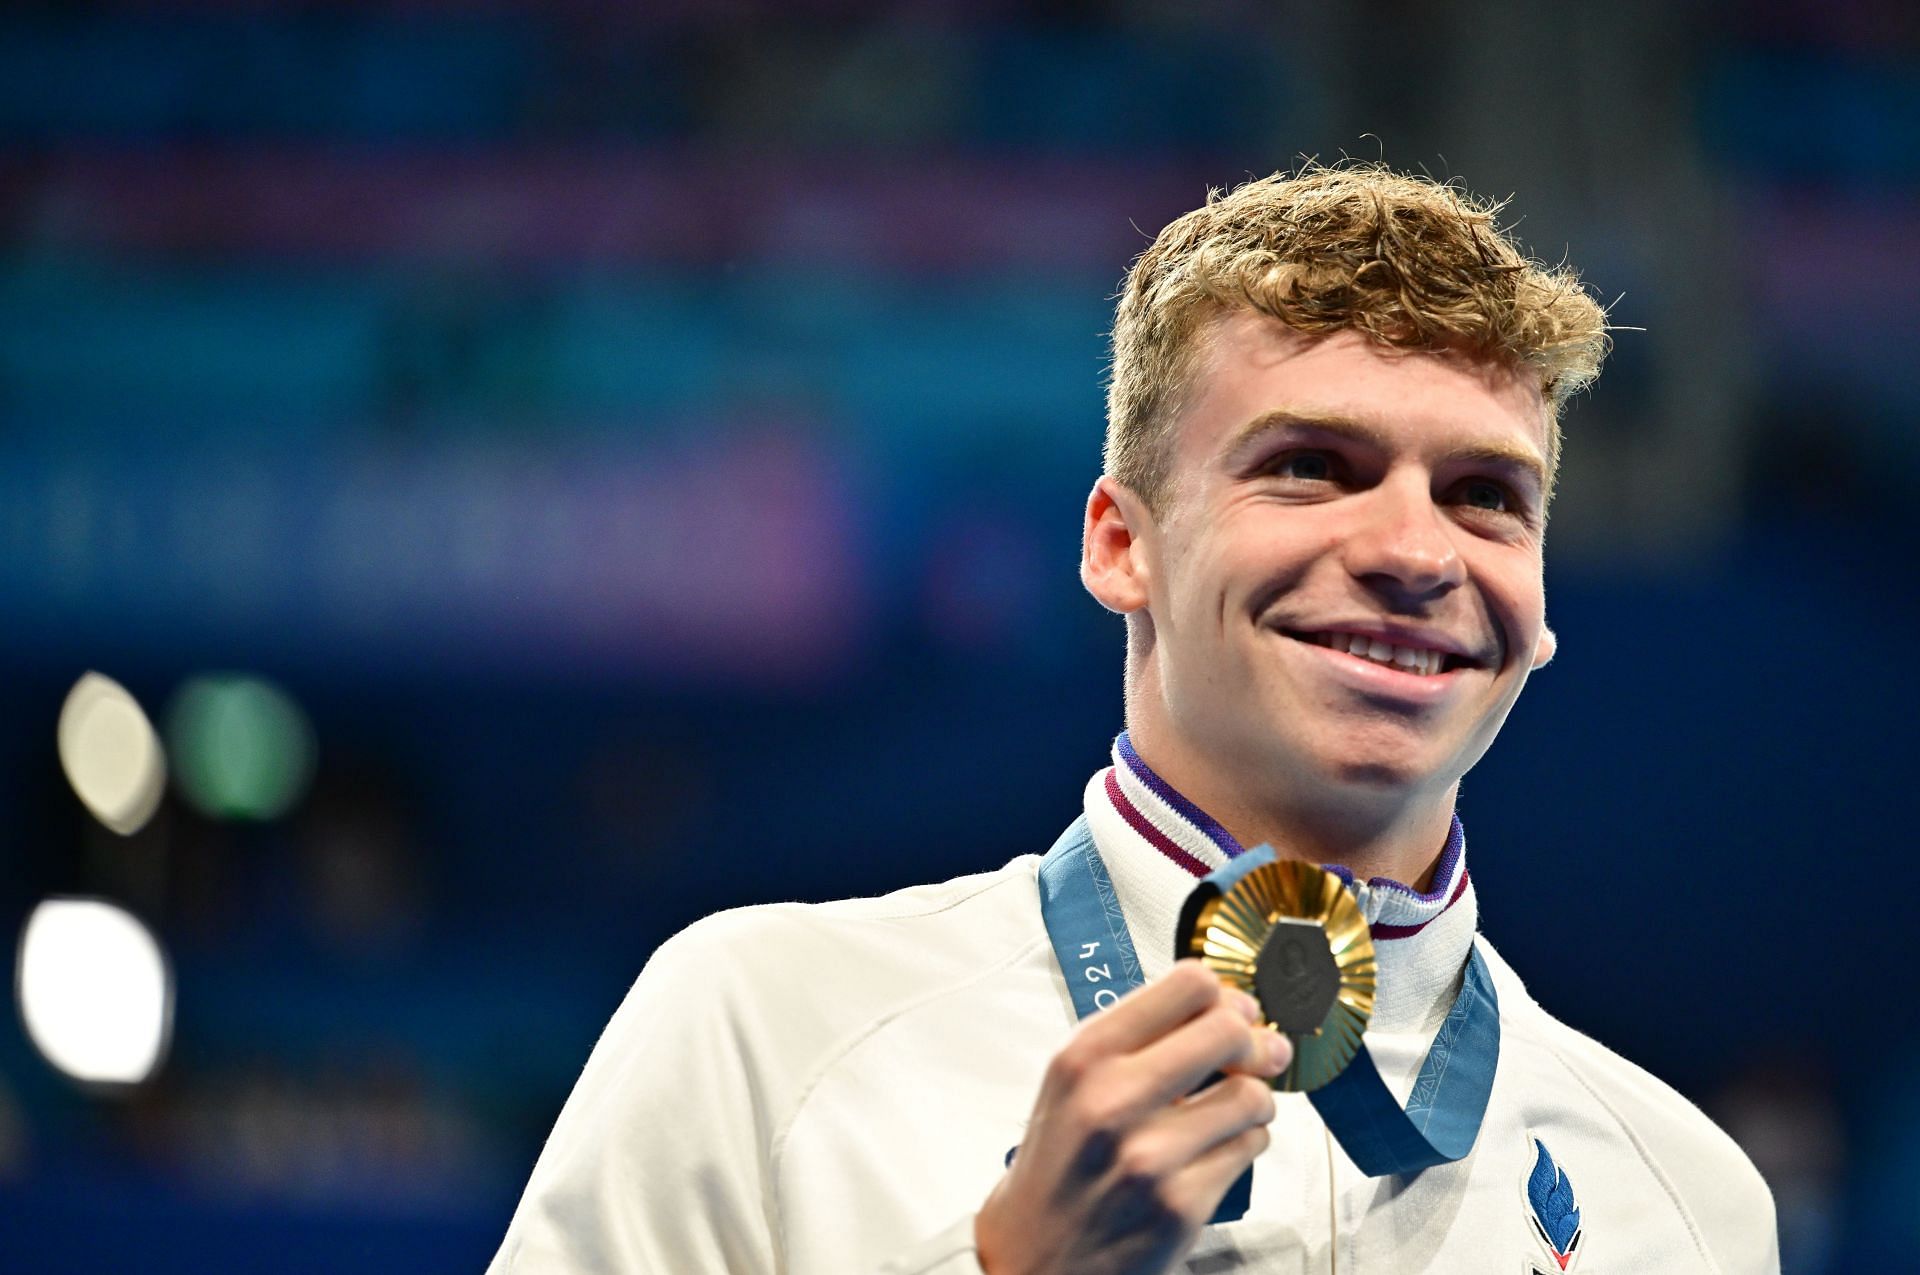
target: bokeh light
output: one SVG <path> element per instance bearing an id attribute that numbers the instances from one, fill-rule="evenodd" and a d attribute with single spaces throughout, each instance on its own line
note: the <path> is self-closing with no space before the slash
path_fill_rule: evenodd
<path id="1" fill-rule="evenodd" d="M 138 919 L 119 906 L 98 899 L 58 898 L 43 901 L 30 916 L 20 940 L 16 988 L 21 1015 L 31 1040 L 51 1065 L 78 1081 L 107 1085 L 136 1085 L 152 1075 L 162 1061 L 170 1036 L 174 1006 L 171 969 L 157 939 Z"/>
<path id="2" fill-rule="evenodd" d="M 64 772 L 76 795 L 100 822 L 117 833 L 130 836 L 149 820 L 164 792 L 167 769 L 162 746 L 144 711 L 124 686 L 91 670 L 75 683 L 64 702 L 57 727 L 58 752 Z"/>
<path id="3" fill-rule="evenodd" d="M 197 809 L 213 818 L 264 821 L 279 817 L 305 794 L 315 765 L 314 734 L 306 714 L 292 698 L 272 683 L 252 675 L 224 674 L 195 677 L 180 688 L 167 717 L 167 734 L 180 792 Z"/>

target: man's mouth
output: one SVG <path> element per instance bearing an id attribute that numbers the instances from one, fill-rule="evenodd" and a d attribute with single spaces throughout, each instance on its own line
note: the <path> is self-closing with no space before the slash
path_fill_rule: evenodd
<path id="1" fill-rule="evenodd" d="M 1342 631 L 1314 631 L 1282 630 L 1287 636 L 1420 676 L 1435 676 L 1461 668 L 1478 667 L 1478 661 L 1459 653 L 1430 646 L 1391 641 L 1378 636 Z"/>

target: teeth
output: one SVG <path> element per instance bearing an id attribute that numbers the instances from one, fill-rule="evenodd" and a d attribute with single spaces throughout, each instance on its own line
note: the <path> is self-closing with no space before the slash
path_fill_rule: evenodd
<path id="1" fill-rule="evenodd" d="M 1399 647 L 1368 636 L 1339 633 L 1317 633 L 1309 636 L 1318 644 L 1362 658 L 1389 665 L 1423 676 L 1435 675 L 1442 671 L 1445 657 L 1441 652 L 1423 648 Z"/>

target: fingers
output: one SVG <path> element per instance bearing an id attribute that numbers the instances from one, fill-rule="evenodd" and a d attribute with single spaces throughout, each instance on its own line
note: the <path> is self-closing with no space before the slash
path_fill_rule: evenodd
<path id="1" fill-rule="evenodd" d="M 1291 1058 L 1287 1039 L 1270 1029 L 1252 1027 L 1261 1014 L 1250 996 L 1224 986 L 1205 968 L 1188 961 L 1114 1008 L 1087 1022 L 1052 1062 L 1047 1086 L 1082 1128 L 1114 1134 L 1184 1097 L 1221 1071 L 1270 1078 L 1279 1074 Z M 1113 1042 L 1131 1040 L 1139 1031 L 1156 1028 L 1162 1031 L 1131 1052 L 1116 1050 Z M 1109 1027 L 1108 1019 L 1118 1020 L 1119 1030 L 1094 1030 Z M 1121 1019 L 1122 1010 L 1136 1010 Z"/>
<path id="2" fill-rule="evenodd" d="M 1232 1141 L 1251 1129 L 1267 1127 L 1278 1110 L 1272 1089 L 1257 1077 L 1235 1076 L 1222 1079 L 1195 1096 L 1163 1109 L 1142 1122 L 1129 1139 L 1126 1154 L 1138 1162 L 1128 1167 L 1147 1170 L 1158 1177 L 1205 1158 L 1222 1143 Z"/>
<path id="3" fill-rule="evenodd" d="M 1268 1078 L 1276 1077 L 1291 1059 L 1291 1045 L 1284 1036 L 1269 1028 L 1252 1026 L 1247 1013 L 1234 1001 L 1230 1001 L 1192 1020 L 1135 1054 L 1129 1061 L 1147 1086 L 1142 1100 L 1148 1107 L 1161 1106 L 1189 1093 L 1214 1073 L 1225 1072 Z"/>
<path id="4" fill-rule="evenodd" d="M 1163 1197 L 1170 1208 L 1185 1216 L 1197 1219 L 1202 1223 L 1211 1216 L 1228 1189 L 1271 1144 L 1271 1130 L 1262 1123 L 1217 1144 L 1171 1176 L 1162 1187 Z"/>
<path id="5" fill-rule="evenodd" d="M 1257 1002 L 1248 994 L 1228 987 L 1198 960 L 1188 959 L 1177 962 L 1168 973 L 1123 998 L 1110 1009 L 1084 1022 L 1069 1047 L 1073 1063 L 1088 1064 L 1108 1056 L 1134 1053 L 1165 1042 L 1180 1028 L 1209 1013 L 1223 1008 L 1241 1016 L 1244 1026 L 1259 1023 L 1261 1015 Z M 1283 1069 L 1291 1055 L 1270 1066 L 1273 1033 L 1257 1033 L 1252 1044 L 1227 1031 L 1226 1018 L 1186 1044 L 1210 1053 L 1212 1046 L 1243 1046 L 1220 1055 L 1175 1093 L 1184 1094 L 1215 1070 L 1228 1069 L 1273 1076 Z"/>
<path id="6" fill-rule="evenodd" d="M 1285 1038 L 1261 1026 L 1253 999 L 1228 987 L 1197 962 L 1188 961 L 1082 1024 L 1049 1065 L 1018 1157 L 975 1219 L 982 1269 L 997 1269 L 1009 1254 L 1025 1254 L 1027 1268 L 1068 1271 L 1168 1269 L 1237 1177 L 1268 1144 L 1276 1100 L 1263 1078 L 1277 1075 L 1291 1057 Z M 1228 1074 L 1195 1094 L 1195 1087 L 1220 1071 Z"/>
<path id="7" fill-rule="evenodd" d="M 1115 1158 L 1110 1179 L 1113 1198 L 1132 1201 L 1143 1216 L 1154 1215 L 1186 1225 L 1200 1226 L 1211 1214 L 1226 1190 L 1272 1140 L 1268 1127 L 1277 1109 L 1271 1089 L 1252 1077 L 1229 1077 L 1188 1100 L 1154 1114 L 1128 1135 Z"/>
<path id="8" fill-rule="evenodd" d="M 1172 970 L 1121 999 L 1109 1009 L 1089 1019 L 1078 1034 L 1077 1040 L 1099 1054 L 1132 1053 L 1192 1018 L 1219 1003 L 1223 989 L 1219 979 L 1194 958 L 1177 962 Z"/>

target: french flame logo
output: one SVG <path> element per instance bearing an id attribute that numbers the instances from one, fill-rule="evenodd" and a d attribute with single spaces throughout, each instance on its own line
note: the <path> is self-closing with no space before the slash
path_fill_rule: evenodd
<path id="1" fill-rule="evenodd" d="M 1582 1238 L 1581 1216 L 1571 1181 L 1555 1162 L 1543 1142 L 1536 1138 L 1533 1142 L 1536 1154 L 1526 1187 L 1535 1232 L 1551 1253 L 1561 1272 L 1568 1269 Z"/>

